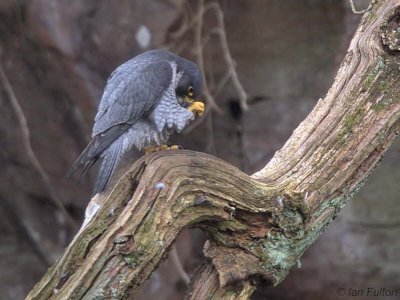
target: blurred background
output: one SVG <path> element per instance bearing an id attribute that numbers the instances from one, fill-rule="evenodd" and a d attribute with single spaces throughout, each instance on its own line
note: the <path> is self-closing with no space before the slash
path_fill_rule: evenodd
<path id="1" fill-rule="evenodd" d="M 113 69 L 126 60 L 148 49 L 165 48 L 200 63 L 207 79 L 206 94 L 208 102 L 206 115 L 173 141 L 187 149 L 211 153 L 235 165 L 250 175 L 262 168 L 287 139 L 331 85 L 337 70 L 361 18 L 353 13 L 348 0 L 237 0 L 233 1 L 137 0 L 72 0 L 0 0 L 0 299 L 22 299 L 69 243 L 81 222 L 88 202 L 95 170 L 81 183 L 65 179 L 65 174 L 89 140 L 94 115 L 107 78 Z M 287 279 L 277 287 L 259 288 L 252 299 L 346 299 L 337 295 L 337 288 L 365 289 L 369 287 L 400 289 L 400 141 L 396 140 L 363 189 L 347 206 L 316 243 L 307 250 L 301 261 L 301 268 L 293 268 Z M 168 258 L 151 277 L 138 299 L 181 299 L 186 286 L 174 264 Z M 202 260 L 202 251 L 205 235 L 196 229 L 181 233 L 177 243 L 177 251 L 186 271 L 190 274 Z M 365 9 L 370 1 L 354 0 L 357 6 Z M 243 110 L 244 90 L 247 96 L 248 111 Z M 400 294 L 386 299 L 400 299 Z"/>

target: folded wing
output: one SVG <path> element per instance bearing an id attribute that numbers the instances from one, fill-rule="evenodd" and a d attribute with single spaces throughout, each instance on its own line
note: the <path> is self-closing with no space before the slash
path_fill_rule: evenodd
<path id="1" fill-rule="evenodd" d="M 81 177 L 91 167 L 106 149 L 138 120 L 151 112 L 156 106 L 164 93 L 171 83 L 173 73 L 170 63 L 162 60 L 158 61 L 153 61 L 149 64 L 145 66 L 136 64 L 134 59 L 118 67 L 113 73 L 108 81 L 95 118 L 91 141 L 75 162 L 71 169 L 67 175 L 69 177 L 79 169 L 82 168 L 82 172 Z M 115 169 L 117 162 L 113 161 L 108 163 Z"/>

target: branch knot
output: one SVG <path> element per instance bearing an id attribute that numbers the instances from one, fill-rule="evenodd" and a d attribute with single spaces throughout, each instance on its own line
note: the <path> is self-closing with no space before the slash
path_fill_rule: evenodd
<path id="1" fill-rule="evenodd" d="M 382 25 L 381 28 L 381 34 L 382 42 L 384 46 L 388 51 L 392 52 L 396 52 L 400 51 L 400 7 L 397 7 L 389 18 L 386 24 Z"/>

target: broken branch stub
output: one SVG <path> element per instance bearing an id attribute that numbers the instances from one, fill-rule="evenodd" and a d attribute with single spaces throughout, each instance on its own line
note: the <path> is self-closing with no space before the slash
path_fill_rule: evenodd
<path id="1" fill-rule="evenodd" d="M 324 99 L 320 99 L 312 112 L 299 126 L 284 146 L 263 169 L 250 177 L 226 162 L 209 155 L 187 151 L 168 151 L 147 156 L 139 160 L 117 181 L 112 189 L 103 195 L 93 198 L 91 202 L 92 214 L 63 255 L 28 295 L 28 299 L 92 299 L 127 298 L 135 294 L 164 257 L 181 230 L 190 227 L 199 227 L 206 231 L 210 238 L 205 247 L 205 255 L 209 260 L 195 275 L 187 298 L 197 299 L 201 296 L 222 299 L 248 299 L 257 284 L 278 284 L 285 278 L 291 267 L 299 263 L 301 255 L 318 237 L 346 203 L 362 185 L 400 131 L 400 57 L 388 49 L 383 35 L 400 6 L 400 0 L 388 1 L 377 1 L 370 11 L 364 16 L 338 72 L 335 82 Z"/>

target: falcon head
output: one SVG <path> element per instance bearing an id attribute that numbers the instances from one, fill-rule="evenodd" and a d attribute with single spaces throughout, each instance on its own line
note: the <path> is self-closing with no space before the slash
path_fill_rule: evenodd
<path id="1" fill-rule="evenodd" d="M 193 112 L 196 115 L 202 115 L 204 111 L 204 103 L 200 100 L 201 96 L 202 82 L 202 77 L 201 72 L 197 65 L 190 61 L 182 58 L 178 62 L 178 72 L 182 72 L 182 74 L 175 90 L 178 101 L 179 104 Z"/>

